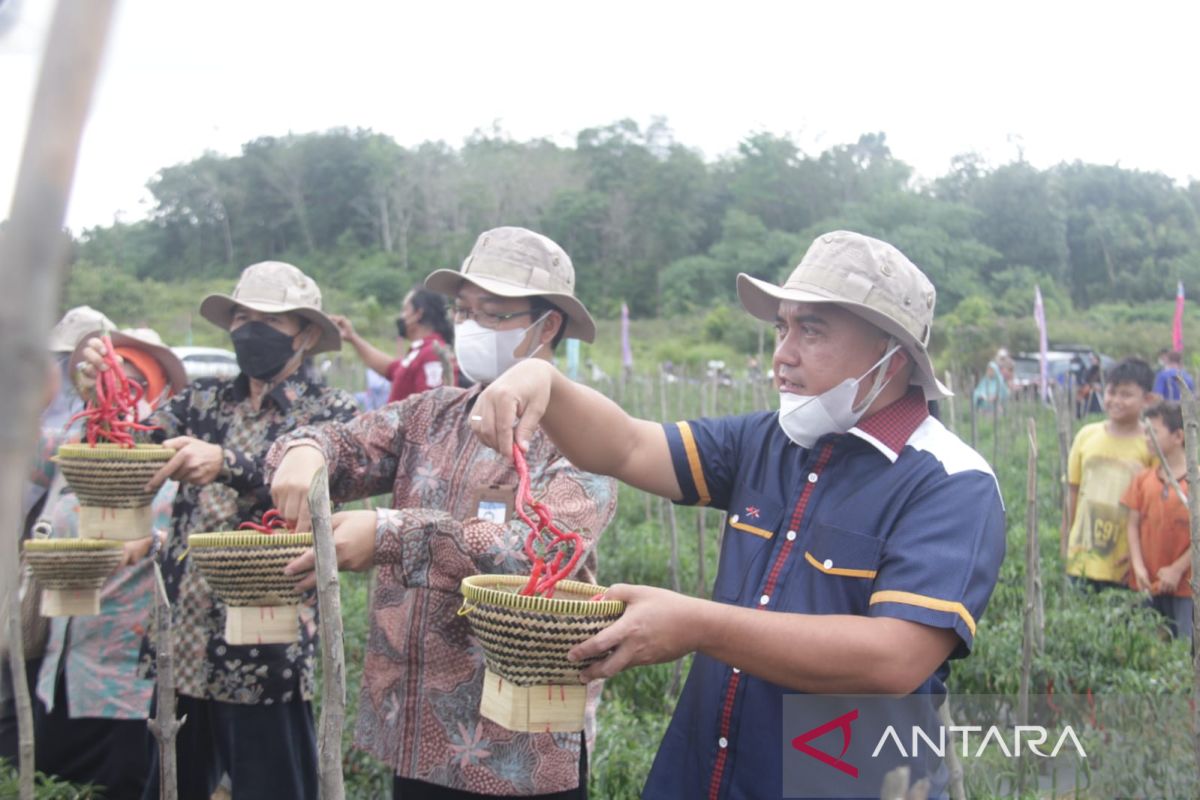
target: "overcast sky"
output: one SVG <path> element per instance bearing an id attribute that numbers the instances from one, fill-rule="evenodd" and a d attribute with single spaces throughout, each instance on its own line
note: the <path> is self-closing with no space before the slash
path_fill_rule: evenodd
<path id="1" fill-rule="evenodd" d="M 862 132 L 884 130 L 894 153 L 928 179 L 945 173 L 954 154 L 976 150 L 993 163 L 1011 162 L 1019 151 L 1039 168 L 1074 159 L 1164 172 L 1181 181 L 1200 177 L 1198 3 L 950 2 L 624 2 L 411 2 L 267 0 L 122 0 L 84 141 L 67 223 L 74 229 L 144 216 L 149 206 L 144 184 L 159 169 L 213 151 L 232 155 L 250 138 L 345 126 L 385 131 L 405 146 L 435 138 L 457 145 L 475 129 L 498 127 L 518 140 L 543 136 L 568 145 L 580 129 L 630 117 L 644 125 L 656 116 L 666 117 L 678 140 L 716 159 L 753 130 L 792 134 L 808 153 L 853 140 Z M 0 209 L 9 205 L 52 1 L 3 0 L 0 32 Z"/>

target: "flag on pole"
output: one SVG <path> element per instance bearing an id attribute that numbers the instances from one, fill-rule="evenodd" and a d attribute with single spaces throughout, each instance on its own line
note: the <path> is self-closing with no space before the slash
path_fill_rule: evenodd
<path id="1" fill-rule="evenodd" d="M 1172 342 L 1173 350 L 1183 353 L 1183 320 L 1185 304 L 1184 284 L 1179 280 L 1177 288 L 1175 312 L 1173 325 Z"/>
<path id="2" fill-rule="evenodd" d="M 1043 401 L 1049 401 L 1048 364 L 1048 342 L 1044 304 L 1039 285 L 1035 285 L 1035 294 L 1034 315 L 1039 333 L 1039 364 L 1040 390 Z"/>
<path id="3" fill-rule="evenodd" d="M 629 313 L 627 304 L 623 302 L 621 308 L 621 332 L 622 364 L 626 369 L 631 369 L 633 365 L 633 359 L 630 342 L 629 319 Z"/>

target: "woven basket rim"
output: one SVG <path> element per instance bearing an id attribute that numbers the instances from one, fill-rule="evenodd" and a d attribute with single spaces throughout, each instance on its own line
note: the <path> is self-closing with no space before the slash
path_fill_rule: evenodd
<path id="1" fill-rule="evenodd" d="M 198 548 L 237 548 L 313 546 L 313 533 L 289 533 L 265 534 L 255 531 L 224 531 L 191 534 L 188 538 L 188 546 L 193 549 Z"/>
<path id="2" fill-rule="evenodd" d="M 626 605 L 623 601 L 607 600 L 599 601 L 562 599 L 520 595 L 513 591 L 490 588 L 497 584 L 518 589 L 528 583 L 528 576 L 491 574 L 468 576 L 462 580 L 460 591 L 466 601 L 512 609 L 566 616 L 616 616 L 622 614 Z M 605 592 L 607 587 L 571 580 L 563 580 L 556 585 L 556 589 L 591 596 Z"/>
<path id="3" fill-rule="evenodd" d="M 69 443 L 60 445 L 52 459 L 57 463 L 63 460 L 145 461 L 167 461 L 177 452 L 160 444 L 142 443 L 136 444 L 131 448 L 108 442 L 100 442 L 93 446 L 85 443 Z"/>
<path id="4" fill-rule="evenodd" d="M 36 552 L 51 552 L 123 549 L 125 543 L 119 540 L 80 538 L 68 538 L 64 539 L 28 539 L 23 544 L 24 550 Z"/>

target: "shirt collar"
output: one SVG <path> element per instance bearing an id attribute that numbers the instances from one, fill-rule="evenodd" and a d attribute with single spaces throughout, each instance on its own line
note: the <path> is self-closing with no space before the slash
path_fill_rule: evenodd
<path id="1" fill-rule="evenodd" d="M 848 432 L 872 445 L 891 461 L 895 462 L 907 441 L 929 415 L 928 407 L 922 387 L 911 386 L 906 395 L 863 420 Z"/>
<path id="2" fill-rule="evenodd" d="M 313 366 L 306 364 L 302 364 L 299 369 L 286 379 L 275 386 L 267 393 L 267 397 L 272 399 L 281 411 L 285 412 L 289 411 L 295 398 L 304 393 L 316 380 Z M 233 399 L 239 403 L 249 397 L 249 377 L 242 373 L 234 380 L 232 388 Z"/>

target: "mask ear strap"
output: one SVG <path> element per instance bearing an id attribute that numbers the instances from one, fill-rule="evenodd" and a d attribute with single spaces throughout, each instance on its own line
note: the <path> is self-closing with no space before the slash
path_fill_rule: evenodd
<path id="1" fill-rule="evenodd" d="M 870 390 L 859 408 L 854 410 L 864 409 L 870 406 L 891 380 L 885 377 L 891 358 L 901 347 L 900 343 L 896 341 L 894 337 L 888 337 L 888 348 L 884 355 L 871 369 L 877 371 Z"/>
<path id="2" fill-rule="evenodd" d="M 540 327 L 549 317 L 552 311 L 547 311 L 524 330 L 526 335 L 536 327 L 538 328 L 537 334 L 537 338 L 540 338 L 541 329 Z M 534 357 L 538 351 L 539 351 L 545 346 L 545 342 L 539 342 L 536 347 L 523 356 L 519 357 L 523 359 Z"/>

